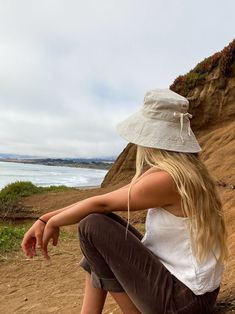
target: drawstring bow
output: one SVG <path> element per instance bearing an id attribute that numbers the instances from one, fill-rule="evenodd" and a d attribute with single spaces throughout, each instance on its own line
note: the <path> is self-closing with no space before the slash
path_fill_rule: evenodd
<path id="1" fill-rule="evenodd" d="M 183 121 L 184 117 L 187 117 L 192 118 L 192 115 L 191 114 L 187 112 L 185 113 L 178 112 L 174 112 L 174 116 L 179 117 L 180 119 L 180 127 L 181 125 L 180 133 L 180 137 L 183 143 L 184 143 L 184 140 L 182 135 L 183 127 Z M 188 123 L 188 135 L 191 136 L 190 123 Z"/>

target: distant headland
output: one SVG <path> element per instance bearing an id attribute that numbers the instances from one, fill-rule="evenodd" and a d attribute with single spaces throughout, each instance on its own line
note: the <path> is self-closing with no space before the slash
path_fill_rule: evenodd
<path id="1" fill-rule="evenodd" d="M 106 170 L 110 169 L 113 164 L 115 160 L 116 159 L 112 157 L 104 158 L 41 158 L 35 157 L 25 156 L 10 154 L 0 154 L 0 161 L 5 162 L 23 163 L 28 164 L 37 164 L 53 166 L 59 166 L 74 167 L 79 168 L 100 169 L 104 169 Z"/>

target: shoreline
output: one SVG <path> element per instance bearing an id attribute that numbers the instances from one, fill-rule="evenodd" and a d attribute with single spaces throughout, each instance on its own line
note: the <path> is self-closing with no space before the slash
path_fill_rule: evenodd
<path id="1" fill-rule="evenodd" d="M 0 169 L 4 171 L 4 176 L 0 178 L 0 191 L 8 185 L 18 182 L 24 182 L 29 181 L 33 184 L 38 187 L 42 187 L 46 188 L 52 186 L 58 187 L 63 185 L 64 186 L 71 189 L 96 189 L 100 187 L 104 178 L 109 170 L 103 169 L 79 167 L 68 167 L 60 165 L 58 167 L 55 165 L 51 167 L 45 167 L 48 165 L 38 164 L 33 164 L 17 162 L 5 162 L 0 159 Z"/>

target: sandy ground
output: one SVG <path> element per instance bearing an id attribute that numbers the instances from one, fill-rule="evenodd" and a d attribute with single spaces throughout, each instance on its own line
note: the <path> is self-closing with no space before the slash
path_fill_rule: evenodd
<path id="1" fill-rule="evenodd" d="M 56 313 L 71 314 L 80 313 L 83 296 L 84 280 L 84 271 L 78 265 L 79 261 L 82 256 L 79 247 L 79 242 L 75 238 L 68 241 L 61 241 L 57 248 L 51 248 L 51 261 L 46 261 L 40 256 L 30 259 L 25 258 L 21 251 L 7 255 L 6 259 L 0 262 L 0 313 L 9 314 L 23 314 L 32 313 L 37 314 Z M 108 295 L 103 313 L 107 314 L 110 313 L 116 314 L 121 313 L 110 295 Z"/>
<path id="2" fill-rule="evenodd" d="M 79 241 L 75 238 L 71 239 L 61 240 L 56 248 L 50 246 L 50 252 L 51 260 L 47 261 L 39 255 L 32 259 L 26 258 L 20 250 L 7 255 L 0 262 L 0 313 L 9 314 L 45 314 L 49 313 L 66 314 L 71 314 L 80 313 L 83 298 L 84 280 L 84 271 L 78 265 L 82 255 L 79 246 Z M 105 314 L 121 314 L 120 309 L 110 295 L 108 294 L 103 312 Z M 220 302 L 218 307 L 216 313 L 230 314 L 235 313 L 235 306 Z"/>
<path id="3" fill-rule="evenodd" d="M 8 254 L 0 259 L 0 314 L 25 314 L 29 313 L 38 314 L 55 313 L 60 314 L 67 314 L 80 313 L 83 298 L 84 280 L 84 271 L 78 265 L 82 256 L 79 245 L 79 241 L 75 237 L 71 239 L 61 240 L 56 248 L 51 247 L 51 262 L 45 261 L 40 255 L 32 259 L 27 259 L 23 254 L 20 249 L 16 252 Z M 24 210 L 21 210 L 16 221 L 25 221 L 37 217 L 43 213 L 66 206 L 70 204 L 91 196 L 108 192 L 114 188 L 102 189 L 88 189 L 79 189 L 58 193 L 47 193 L 39 195 L 34 195 L 26 199 L 24 206 Z M 120 314 L 121 312 L 112 297 L 108 294 L 103 312 L 105 314 Z M 68 231 L 76 232 L 75 226 L 67 227 Z"/>
<path id="4" fill-rule="evenodd" d="M 23 254 L 20 249 L 0 259 L 0 314 L 44 314 L 48 313 L 69 314 L 80 313 L 83 296 L 84 280 L 84 271 L 78 266 L 81 256 L 78 239 L 74 236 L 65 240 L 61 240 L 57 248 L 51 248 L 51 262 L 45 261 L 40 255 L 32 259 L 27 259 Z M 25 217 L 26 212 L 31 214 L 27 217 L 33 219 L 43 212 L 50 211 L 67 205 L 90 196 L 108 192 L 114 188 L 109 189 L 75 190 L 58 193 L 52 193 L 40 195 L 34 195 L 25 200 L 25 210 L 21 214 Z M 234 280 L 234 259 L 231 259 L 220 291 L 219 302 L 216 313 L 230 314 L 235 313 L 234 288 L 230 285 Z M 121 312 L 112 297 L 108 295 L 103 313 L 106 314 L 120 314 Z M 146 216 L 143 212 L 131 213 L 131 223 L 142 227 Z M 234 215 L 227 215 L 227 223 L 231 225 L 230 235 L 234 236 Z M 76 232 L 74 226 L 68 227 L 69 231 Z M 230 249 L 234 252 L 234 245 L 235 241 L 231 240 L 232 245 Z M 228 204 L 228 209 L 231 209 L 232 204 Z M 231 193 L 228 189 L 223 193 Z"/>

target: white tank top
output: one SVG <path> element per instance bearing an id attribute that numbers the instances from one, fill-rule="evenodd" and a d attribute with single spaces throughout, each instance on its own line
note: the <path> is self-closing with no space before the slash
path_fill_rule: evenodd
<path id="1" fill-rule="evenodd" d="M 189 288 L 197 295 L 200 295 L 217 288 L 220 284 L 224 270 L 224 266 L 215 259 L 218 258 L 219 249 L 214 254 L 210 252 L 205 260 L 201 263 L 198 262 L 193 254 L 188 227 L 188 218 L 178 217 L 174 215 L 162 208 L 155 208 L 150 210 L 149 208 L 146 219 L 146 232 L 141 242 L 156 255 L 163 264 L 172 274 Z"/>

